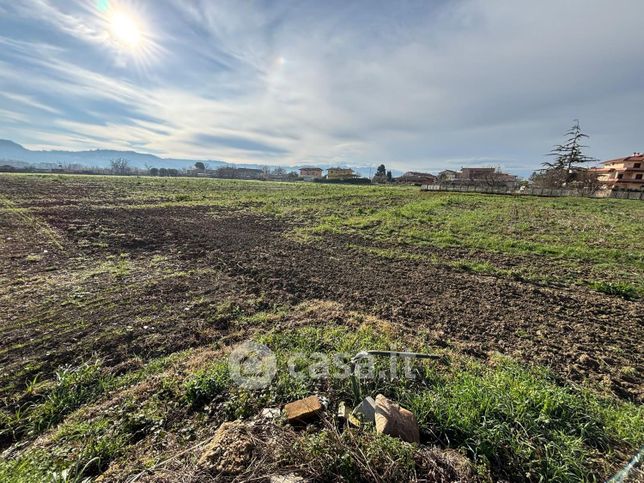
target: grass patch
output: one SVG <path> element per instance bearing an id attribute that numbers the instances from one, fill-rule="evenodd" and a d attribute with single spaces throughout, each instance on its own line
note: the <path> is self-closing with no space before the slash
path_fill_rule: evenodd
<path id="1" fill-rule="evenodd" d="M 476 462 L 490 468 L 495 479 L 508 478 L 513 481 L 525 478 L 529 480 L 542 478 L 549 481 L 589 480 L 609 471 L 603 456 L 619 459 L 619 451 L 628 448 L 627 452 L 635 449 L 644 438 L 644 412 L 641 407 L 598 397 L 586 391 L 558 385 L 546 370 L 528 369 L 508 359 L 501 359 L 491 366 L 470 362 L 465 369 L 453 370 L 446 374 L 431 373 L 431 391 L 416 393 L 406 392 L 400 396 L 418 416 L 420 424 L 445 444 L 467 449 Z"/>
<path id="2" fill-rule="evenodd" d="M 629 283 L 621 282 L 603 282 L 596 282 L 590 285 L 596 290 L 606 294 L 620 297 L 626 300 L 635 300 L 639 298 L 638 288 Z"/>
<path id="3" fill-rule="evenodd" d="M 4 412 L 0 422 L 0 438 L 14 438 L 21 434 L 37 435 L 59 423 L 66 415 L 102 394 L 110 381 L 110 377 L 105 375 L 102 371 L 102 366 L 100 360 L 73 368 L 69 367 L 62 368 L 56 372 L 54 381 L 48 384 L 43 385 L 41 390 L 36 386 L 35 381 L 26 388 L 31 400 L 23 404 L 12 413 Z"/>
<path id="4" fill-rule="evenodd" d="M 482 476 L 513 481 L 540 480 L 554 481 L 597 480 L 608 476 L 644 442 L 644 410 L 641 406 L 601 397 L 586 390 L 561 385 L 546 369 L 525 367 L 503 356 L 484 364 L 464 356 L 448 354 L 440 361 L 416 361 L 412 367 L 413 379 L 404 379 L 402 367 L 397 367 L 398 378 L 391 378 L 389 359 L 376 359 L 375 371 L 387 377 L 361 381 L 363 394 L 383 393 L 416 413 L 425 442 L 459 450 L 473 460 Z M 363 323 L 360 327 L 332 326 L 274 330 L 257 337 L 256 342 L 266 344 L 276 355 L 278 371 L 270 386 L 257 392 L 239 387 L 230 376 L 227 356 L 217 358 L 182 380 L 172 376 L 159 382 L 161 388 L 144 400 L 126 400 L 90 421 L 78 416 L 62 423 L 51 437 L 53 449 L 44 460 L 33 450 L 16 459 L 0 463 L 0 481 L 40 481 L 54 471 L 76 477 L 100 474 L 112 461 L 123 456 L 134 442 L 164 429 L 166 422 L 181 407 L 189 407 L 189 413 L 198 414 L 205 408 L 218 422 L 255 416 L 263 407 L 272 407 L 315 393 L 328 396 L 333 406 L 342 400 L 355 403 L 349 379 L 329 377 L 344 374 L 343 363 L 360 349 L 406 349 L 398 335 L 374 323 Z M 323 478 L 341 477 L 349 480 L 365 478 L 365 467 L 403 482 L 422 466 L 414 449 L 396 440 L 367 433 L 340 433 L 333 426 L 316 433 L 302 436 L 293 452 Z M 89 379 L 98 380 L 99 365 L 86 365 L 82 369 L 63 372 L 36 412 L 26 415 L 33 428 L 46 428 L 61 420 L 67 412 L 98 394 Z M 319 372 L 320 356 L 338 353 L 338 358 L 329 359 L 329 372 Z M 166 364 L 154 364 L 153 369 L 142 369 L 136 373 L 151 375 Z M 427 351 L 419 341 L 408 349 Z M 130 376 L 120 376 L 129 382 L 142 379 Z M 73 459 L 62 455 L 73 447 Z"/>
<path id="5" fill-rule="evenodd" d="M 226 393 L 231 384 L 228 368 L 227 360 L 214 362 L 208 367 L 199 371 L 185 383 L 185 398 L 188 404 L 194 408 L 199 408 L 212 401 L 219 396 Z"/>
<path id="6" fill-rule="evenodd" d="M 448 363 L 417 363 L 414 370 L 415 380 L 391 379 L 363 381 L 363 393 L 375 395 L 378 391 L 399 401 L 417 415 L 424 437 L 467 453 L 484 474 L 489 473 L 494 479 L 563 481 L 599 479 L 612 471 L 616 462 L 622 461 L 644 441 L 644 409 L 640 406 L 594 395 L 590 391 L 560 385 L 546 369 L 527 368 L 507 358 L 498 358 L 488 365 L 455 355 Z M 319 361 L 313 354 L 341 353 L 349 356 L 362 349 L 388 349 L 396 346 L 396 339 L 365 324 L 355 331 L 345 327 L 305 328 L 288 331 L 274 331 L 259 337 L 258 341 L 269 346 L 277 358 L 278 372 L 270 387 L 255 393 L 239 389 L 229 378 L 224 360 L 216 362 L 209 368 L 196 374 L 186 385 L 186 397 L 199 407 L 213 400 L 226 401 L 223 407 L 228 418 L 247 417 L 268 406 L 282 403 L 314 393 L 329 395 L 332 401 L 352 400 L 349 379 L 318 378 L 315 366 Z M 342 454 L 326 454 L 320 448 L 328 447 L 328 434 L 321 433 L 306 440 L 307 450 L 317 455 L 331 474 L 351 479 L 359 469 L 354 459 L 343 459 Z M 389 360 L 376 362 L 376 371 L 388 371 Z M 330 374 L 341 372 L 341 361 L 331 369 Z M 289 374 L 288 367 L 296 369 L 296 375 Z"/>
<path id="7" fill-rule="evenodd" d="M 358 434 L 351 432 L 339 433 L 329 428 L 318 433 L 307 435 L 294 443 L 292 458 L 296 461 L 305 463 L 309 472 L 315 475 L 317 481 L 414 481 L 417 473 L 414 447 L 388 436 L 372 434 Z"/>

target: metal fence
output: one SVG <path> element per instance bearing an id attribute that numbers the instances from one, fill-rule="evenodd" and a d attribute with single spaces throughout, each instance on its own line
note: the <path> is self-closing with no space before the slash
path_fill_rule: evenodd
<path id="1" fill-rule="evenodd" d="M 421 191 L 442 191 L 465 192 L 497 194 L 541 196 L 548 197 L 563 197 L 567 196 L 580 197 L 603 198 L 610 198 L 644 200 L 644 191 L 611 191 L 611 193 L 594 191 L 540 188 L 526 187 L 522 189 L 510 188 L 503 186 L 464 186 L 452 185 L 426 184 L 421 186 Z"/>

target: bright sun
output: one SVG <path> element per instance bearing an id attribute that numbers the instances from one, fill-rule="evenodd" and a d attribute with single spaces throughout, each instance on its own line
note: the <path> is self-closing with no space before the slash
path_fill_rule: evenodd
<path id="1" fill-rule="evenodd" d="M 113 13 L 110 20 L 111 32 L 114 39 L 120 44 L 127 49 L 134 50 L 141 45 L 143 37 L 141 29 L 136 20 L 130 15 L 124 12 L 117 12 L 119 11 Z"/>

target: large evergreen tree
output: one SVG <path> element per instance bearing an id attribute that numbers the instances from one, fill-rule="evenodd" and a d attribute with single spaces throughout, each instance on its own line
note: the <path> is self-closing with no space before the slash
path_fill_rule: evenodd
<path id="1" fill-rule="evenodd" d="M 569 174 L 574 167 L 584 163 L 595 162 L 595 159 L 584 154 L 583 149 L 589 147 L 582 144 L 583 139 L 590 137 L 581 131 L 579 120 L 575 120 L 572 127 L 565 135 L 567 138 L 563 144 L 558 145 L 553 148 L 549 155 L 556 159 L 552 162 L 544 162 L 543 165 L 551 169 L 557 169 L 566 170 Z"/>
<path id="2" fill-rule="evenodd" d="M 569 187 L 573 185 L 580 185 L 577 187 L 583 187 L 587 184 L 584 180 L 587 178 L 588 170 L 580 166 L 597 160 L 587 155 L 582 151 L 589 146 L 583 144 L 583 140 L 589 138 L 588 134 L 583 133 L 580 127 L 579 121 L 575 120 L 573 126 L 565 133 L 566 139 L 564 143 L 555 146 L 549 154 L 555 161 L 542 163 L 546 168 L 542 171 L 535 174 L 534 181 L 547 187 Z"/>

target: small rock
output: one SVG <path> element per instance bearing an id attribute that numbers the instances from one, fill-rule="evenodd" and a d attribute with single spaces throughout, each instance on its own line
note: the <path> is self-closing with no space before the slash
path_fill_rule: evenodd
<path id="1" fill-rule="evenodd" d="M 310 397 L 292 402 L 285 405 L 284 410 L 288 423 L 300 422 L 304 422 L 318 416 L 323 409 L 322 404 L 318 396 L 310 396 Z"/>
<path id="2" fill-rule="evenodd" d="M 413 413 L 402 407 L 380 394 L 376 396 L 375 405 L 375 423 L 377 432 L 399 438 L 404 441 L 412 443 L 420 443 L 420 436 L 417 421 Z"/>
<path id="3" fill-rule="evenodd" d="M 368 396 L 359 405 L 355 407 L 352 413 L 356 417 L 364 422 L 369 423 L 373 423 L 375 418 L 375 413 L 376 403 L 372 397 Z"/>
<path id="4" fill-rule="evenodd" d="M 592 369 L 598 369 L 600 366 L 598 362 L 587 354 L 586 353 L 582 353 L 578 358 L 578 362 L 583 366 Z"/>
<path id="5" fill-rule="evenodd" d="M 349 415 L 350 415 L 349 410 L 345 402 L 343 401 L 341 402 L 340 402 L 338 406 L 338 410 L 337 414 L 340 419 L 348 419 Z"/>
<path id="6" fill-rule="evenodd" d="M 293 474 L 287 475 L 274 475 L 270 477 L 270 483 L 305 483 L 306 481 L 305 479 L 297 475 Z"/>
<path id="7" fill-rule="evenodd" d="M 281 413 L 280 409 L 278 408 L 264 408 L 261 413 L 261 418 L 266 419 L 276 419 L 280 417 Z"/>

